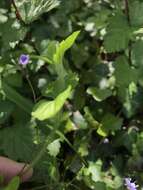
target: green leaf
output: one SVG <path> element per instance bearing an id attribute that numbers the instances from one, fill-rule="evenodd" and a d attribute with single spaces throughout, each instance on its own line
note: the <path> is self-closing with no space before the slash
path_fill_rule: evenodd
<path id="1" fill-rule="evenodd" d="M 93 96 L 93 97 L 96 101 L 100 102 L 104 100 L 112 95 L 112 91 L 108 89 L 101 89 L 94 87 L 90 87 L 87 89 L 87 93 Z"/>
<path id="2" fill-rule="evenodd" d="M 131 23 L 133 26 L 142 26 L 143 22 L 143 13 L 142 15 L 143 9 L 143 2 L 142 2 L 135 0 L 134 2 L 133 0 L 130 4 L 129 10 Z"/>
<path id="3" fill-rule="evenodd" d="M 32 109 L 33 105 L 29 100 L 19 94 L 16 90 L 9 86 L 6 82 L 2 81 L 2 89 L 4 92 L 6 96 L 9 100 L 13 102 L 26 112 L 30 114 L 31 114 Z"/>
<path id="4" fill-rule="evenodd" d="M 70 96 L 71 92 L 71 86 L 69 86 L 65 91 L 61 93 L 52 101 L 50 101 L 42 100 L 35 105 L 34 110 L 33 108 L 32 116 L 40 120 L 43 120 L 48 119 L 56 115 L 60 110 L 64 104 L 64 103 L 69 96 Z"/>
<path id="5" fill-rule="evenodd" d="M 122 119 L 118 117 L 111 114 L 106 114 L 103 118 L 101 122 L 101 124 L 97 131 L 98 134 L 105 137 L 108 136 L 109 132 L 112 132 L 120 129 L 122 124 Z"/>
<path id="6" fill-rule="evenodd" d="M 128 45 L 130 38 L 131 33 L 130 28 L 129 26 L 126 18 L 125 15 L 124 15 L 117 13 L 116 14 L 116 15 L 111 18 L 109 22 L 109 24 L 107 28 L 107 34 L 105 36 L 104 40 L 104 44 L 106 51 L 110 53 L 111 52 L 119 51 L 124 50 L 128 47 Z"/>
<path id="7" fill-rule="evenodd" d="M 57 43 L 54 41 L 48 44 L 48 49 L 46 50 L 48 51 L 42 52 L 44 53 L 40 56 L 35 55 L 31 55 L 31 58 L 35 59 L 39 59 L 44 61 L 50 64 L 54 63 L 55 64 L 62 64 L 63 62 L 63 58 L 66 51 L 71 48 L 71 47 L 74 43 L 80 32 L 81 31 L 77 31 L 73 33 L 66 39 L 64 40 L 59 44 L 55 44 Z M 50 46 L 51 44 L 51 47 L 49 47 Z"/>
<path id="8" fill-rule="evenodd" d="M 1 7 L 0 12 L 0 24 L 3 23 L 5 23 L 8 19 L 7 14 L 6 16 L 7 10 L 6 9 L 2 9 Z"/>
<path id="9" fill-rule="evenodd" d="M 24 22 L 28 23 L 32 22 L 37 19 L 40 15 L 46 12 L 48 12 L 59 5 L 59 1 L 57 0 L 39 0 L 23 1 L 19 2 L 19 0 L 15 0 L 15 2 L 20 12 L 20 14 L 22 18 L 24 21 Z"/>
<path id="10" fill-rule="evenodd" d="M 5 190 L 18 190 L 18 189 L 20 185 L 20 177 L 17 176 L 13 178 L 9 183 L 6 188 L 3 189 Z"/>
<path id="11" fill-rule="evenodd" d="M 63 60 L 63 57 L 66 51 L 72 46 L 80 32 L 81 31 L 77 31 L 72 34 L 66 39 L 61 42 L 58 47 L 57 46 L 56 52 L 53 57 L 54 63 L 57 64 L 62 64 Z"/>
<path id="12" fill-rule="evenodd" d="M 122 101 L 123 107 L 123 111 L 127 118 L 129 118 L 135 114 L 136 114 L 137 110 L 139 110 L 141 105 L 143 105 L 143 98 L 142 94 L 143 92 L 142 88 L 138 88 L 137 86 L 138 84 L 135 85 L 134 83 L 130 83 L 128 88 L 126 87 L 120 87 L 118 90 L 118 97 L 120 101 L 121 103 Z"/>
<path id="13" fill-rule="evenodd" d="M 77 84 L 78 79 L 76 75 L 73 73 L 68 73 L 67 75 L 61 72 L 61 76 L 58 77 L 57 80 L 51 82 L 44 86 L 44 88 L 42 90 L 42 94 L 47 97 L 52 97 L 53 99 L 60 93 L 63 91 L 64 91 L 64 89 L 70 85 L 73 87 L 75 87 Z"/>
<path id="14" fill-rule="evenodd" d="M 136 84 L 138 80 L 138 71 L 135 69 L 129 66 L 127 58 L 123 56 L 121 56 L 116 60 L 115 65 L 115 72 L 116 84 L 119 88 L 121 86 L 128 87 L 131 82 L 134 82 Z"/>
<path id="15" fill-rule="evenodd" d="M 5 78 L 6 83 L 12 86 L 17 87 L 21 87 L 22 85 L 22 75 L 19 73 L 13 73 L 15 74 L 10 74 L 7 76 Z"/>
<path id="16" fill-rule="evenodd" d="M 0 103 L 0 124 L 4 123 L 10 115 L 14 109 L 14 104 L 8 101 L 1 100 Z"/>
<path id="17" fill-rule="evenodd" d="M 84 175 L 86 176 L 90 176 L 91 175 L 92 180 L 95 182 L 102 181 L 101 171 L 102 167 L 102 161 L 100 160 L 95 161 L 97 162 L 91 162 L 89 163 L 89 167 L 84 169 Z"/>
<path id="18" fill-rule="evenodd" d="M 55 140 L 51 143 L 49 144 L 47 148 L 49 152 L 49 153 L 51 156 L 55 157 L 59 154 L 61 145 L 60 142 L 60 141 L 61 140 L 57 139 Z"/>
<path id="19" fill-rule="evenodd" d="M 76 125 L 78 129 L 86 129 L 87 127 L 87 123 L 85 119 L 79 111 L 77 111 L 73 113 L 73 120 Z"/>
<path id="20" fill-rule="evenodd" d="M 1 150 L 3 150 L 4 154 L 8 156 L 8 157 L 13 159 L 16 160 L 30 161 L 32 156 L 32 154 L 34 150 L 33 138 L 32 131 L 27 124 L 23 123 L 24 124 L 16 124 L 16 125 L 3 128 L 0 130 L 0 134 Z"/>
<path id="21" fill-rule="evenodd" d="M 27 28 L 19 25 L 20 24 L 14 21 L 16 20 L 12 19 L 8 19 L 8 21 L 0 25 L 0 34 L 2 34 L 2 39 L 4 48 L 6 49 L 10 49 L 12 46 L 12 48 L 15 47 L 18 41 L 23 40 L 26 34 L 27 30 Z"/>
<path id="22" fill-rule="evenodd" d="M 143 41 L 141 40 L 136 41 L 133 45 L 132 50 L 132 57 L 131 55 L 132 59 L 132 64 L 138 67 L 143 66 L 143 52 L 142 54 L 143 46 Z"/>
<path id="23" fill-rule="evenodd" d="M 85 107 L 84 109 L 85 115 L 84 116 L 87 121 L 91 127 L 94 127 L 92 128 L 97 129 L 100 125 L 100 123 L 96 120 L 94 118 L 88 107 Z"/>
<path id="24" fill-rule="evenodd" d="M 74 94 L 74 106 L 77 110 L 81 110 L 83 107 L 85 103 L 85 96 L 86 98 L 85 94 L 86 96 L 85 87 L 84 86 L 79 84 L 75 89 Z"/>

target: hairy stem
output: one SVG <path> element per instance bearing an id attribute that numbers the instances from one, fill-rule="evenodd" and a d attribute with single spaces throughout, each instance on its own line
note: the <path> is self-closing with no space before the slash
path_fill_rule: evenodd
<path id="1" fill-rule="evenodd" d="M 129 10 L 129 5 L 128 0 L 125 0 L 125 10 L 127 18 L 129 25 L 131 25 L 130 17 Z"/>
<path id="2" fill-rule="evenodd" d="M 125 0 L 125 11 L 128 22 L 129 26 L 131 26 L 130 14 L 129 9 L 129 4 L 128 0 Z M 131 53 L 132 47 L 132 43 L 130 39 L 128 49 L 128 56 L 129 64 L 132 65 Z"/>
<path id="3" fill-rule="evenodd" d="M 18 9 L 14 0 L 11 0 L 13 6 L 15 10 L 16 17 L 23 25 L 27 25 L 26 24 L 22 18 L 22 17 Z"/>
<path id="4" fill-rule="evenodd" d="M 36 104 L 36 102 L 37 100 L 35 91 L 31 82 L 28 76 L 26 76 L 26 79 L 29 85 L 29 86 L 31 89 L 33 95 L 33 99 Z"/>

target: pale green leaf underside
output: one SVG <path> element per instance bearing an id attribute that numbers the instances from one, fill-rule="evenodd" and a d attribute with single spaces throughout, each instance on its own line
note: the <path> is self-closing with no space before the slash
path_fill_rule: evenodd
<path id="1" fill-rule="evenodd" d="M 51 143 L 48 145 L 48 150 L 50 155 L 54 157 L 56 157 L 60 151 L 60 146 L 61 148 L 60 141 L 61 140 L 57 139 L 55 140 Z"/>
<path id="2" fill-rule="evenodd" d="M 48 119 L 56 115 L 60 110 L 64 104 L 65 100 L 70 96 L 71 92 L 71 86 L 69 86 L 65 91 L 60 94 L 52 101 L 42 100 L 36 104 L 33 110 L 32 115 L 34 117 L 40 120 L 43 120 Z"/>
<path id="3" fill-rule="evenodd" d="M 59 5 L 59 1 L 57 0 L 17 0 L 15 1 L 17 6 L 19 10 L 23 20 L 27 23 L 29 23 L 35 20 L 42 14 L 46 12 L 48 12 Z"/>

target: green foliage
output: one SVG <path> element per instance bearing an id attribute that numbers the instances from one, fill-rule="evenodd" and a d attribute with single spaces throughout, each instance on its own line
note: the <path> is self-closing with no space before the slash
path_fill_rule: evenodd
<path id="1" fill-rule="evenodd" d="M 135 0 L 136 1 L 132 1 L 130 4 L 130 12 L 131 24 L 134 26 L 141 26 L 143 23 L 143 17 L 142 13 L 143 9 L 143 3 Z"/>
<path id="2" fill-rule="evenodd" d="M 18 105 L 18 106 L 28 113 L 31 113 L 32 107 L 33 106 L 31 102 L 24 97 L 23 98 L 20 94 L 7 84 L 5 84 L 7 83 L 3 81 L 2 84 L 2 89 L 4 92 L 7 98 Z"/>
<path id="3" fill-rule="evenodd" d="M 138 73 L 136 69 L 129 66 L 127 59 L 124 57 L 120 57 L 116 60 L 115 65 L 115 71 L 116 85 L 119 86 L 123 87 L 124 86 L 128 87 L 131 82 L 137 83 L 138 77 Z"/>
<path id="4" fill-rule="evenodd" d="M 105 100 L 107 98 L 112 95 L 112 92 L 108 89 L 99 89 L 95 87 L 91 87 L 87 89 L 87 93 L 92 95 L 95 100 L 100 102 L 101 101 Z"/>
<path id="5" fill-rule="evenodd" d="M 42 14 L 51 10 L 59 5 L 59 1 L 57 0 L 40 0 L 24 1 L 20 1 L 16 0 L 15 2 L 18 8 L 23 19 L 26 23 L 29 23 L 35 20 Z"/>
<path id="6" fill-rule="evenodd" d="M 55 140 L 51 143 L 48 145 L 49 154 L 52 156 L 56 157 L 59 153 L 60 151 L 60 146 L 61 148 L 60 143 L 58 138 L 57 140 Z"/>
<path id="7" fill-rule="evenodd" d="M 40 120 L 43 120 L 48 119 L 56 115 L 60 110 L 64 104 L 67 98 L 70 96 L 71 92 L 71 86 L 69 86 L 66 90 L 57 96 L 55 100 L 51 101 L 49 101 L 43 100 L 36 104 L 33 110 L 32 115 L 34 117 Z"/>
<path id="8" fill-rule="evenodd" d="M 115 115 L 109 114 L 107 113 L 103 118 L 101 122 L 101 124 L 97 131 L 98 134 L 102 136 L 106 136 L 104 137 L 108 136 L 110 131 L 113 131 L 111 132 L 121 129 L 122 123 L 122 119 L 119 118 L 114 116 Z"/>
<path id="9" fill-rule="evenodd" d="M 10 182 L 6 188 L 3 189 L 5 190 L 18 190 L 20 183 L 20 178 L 18 177 L 14 177 Z"/>
<path id="10" fill-rule="evenodd" d="M 1 129 L 0 137 L 1 145 L 1 150 L 3 150 L 5 155 L 6 155 L 11 158 L 16 159 L 18 159 L 28 161 L 31 157 L 34 150 L 34 145 L 32 137 L 32 132 L 29 127 L 28 125 L 24 127 L 22 127 L 22 124 L 21 124 L 14 126 L 9 126 L 11 127 Z M 6 138 L 2 138 L 5 136 L 6 136 Z"/>
<path id="11" fill-rule="evenodd" d="M 110 52 L 114 52 L 124 50 L 128 47 L 129 42 L 131 34 L 131 30 L 128 23 L 126 18 L 125 15 L 121 14 L 118 13 L 118 12 L 109 20 L 109 24 L 107 28 L 107 34 L 105 36 L 105 40 L 104 42 L 105 48 L 110 54 Z"/>
<path id="12" fill-rule="evenodd" d="M 143 16 L 143 0 L 137 0 L 59 0 L 15 0 L 13 1 L 0 1 L 0 145 L 0 155 L 8 157 L 17 161 L 30 163 L 34 168 L 34 174 L 32 179 L 32 183 L 25 183 L 27 189 L 39 189 L 72 190 L 76 189 L 89 190 L 121 190 L 126 189 L 124 182 L 124 177 L 131 177 L 138 185 L 138 189 L 141 190 L 143 182 L 143 121 L 142 117 L 143 107 Z M 19 186 L 19 180 L 16 176 L 4 190 L 16 190 Z M 19 64 L 19 58 L 23 54 L 29 55 L 29 62 L 25 65 Z M 23 189 L 22 185 L 19 189 Z"/>
<path id="13" fill-rule="evenodd" d="M 72 46 L 80 32 L 78 31 L 76 32 L 75 32 L 65 40 L 60 43 L 56 49 L 56 51 L 53 57 L 53 60 L 55 64 L 62 64 L 63 60 L 64 53 Z"/>

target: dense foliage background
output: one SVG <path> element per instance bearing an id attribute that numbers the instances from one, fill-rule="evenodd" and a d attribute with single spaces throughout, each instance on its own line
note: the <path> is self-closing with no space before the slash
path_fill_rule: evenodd
<path id="1" fill-rule="evenodd" d="M 0 154 L 18 161 L 31 163 L 34 168 L 34 175 L 30 182 L 25 184 L 21 185 L 20 189 L 28 188 L 32 189 L 55 190 L 88 190 L 92 189 L 99 190 L 121 190 L 126 189 L 124 182 L 124 177 L 130 177 L 139 185 L 137 189 L 142 189 L 143 179 L 143 86 L 143 0 L 61 0 L 60 4 L 57 0 L 0 0 L 0 107 Z M 19 58 L 22 53 L 30 56 L 30 62 L 26 65 L 19 64 Z"/>

